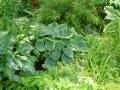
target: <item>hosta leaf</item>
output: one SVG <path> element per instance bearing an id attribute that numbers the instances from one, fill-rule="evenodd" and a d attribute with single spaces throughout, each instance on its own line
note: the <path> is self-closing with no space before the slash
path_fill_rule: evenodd
<path id="1" fill-rule="evenodd" d="M 23 65 L 23 71 L 27 71 L 31 72 L 31 73 L 35 71 L 34 65 L 30 64 L 32 63 L 25 62 L 23 63 L 24 67 Z"/>
<path id="2" fill-rule="evenodd" d="M 63 51 L 65 55 L 69 57 L 73 57 L 73 52 L 71 48 L 67 47 L 68 48 L 64 48 Z"/>
<path id="3" fill-rule="evenodd" d="M 53 29 L 57 27 L 58 25 L 59 24 L 55 22 L 50 24 L 49 23 L 48 27 L 53 28 Z"/>
<path id="4" fill-rule="evenodd" d="M 48 56 L 45 60 L 45 63 L 44 64 L 48 67 L 53 67 L 57 65 L 57 62 L 49 57 Z"/>
<path id="5" fill-rule="evenodd" d="M 52 33 L 51 29 L 49 27 L 42 25 L 41 24 L 39 32 L 39 36 L 42 36 L 51 35 Z"/>
<path id="6" fill-rule="evenodd" d="M 59 59 L 61 55 L 61 51 L 58 49 L 54 50 L 50 55 L 50 58 L 54 60 L 58 60 Z"/>
<path id="7" fill-rule="evenodd" d="M 35 45 L 36 49 L 37 49 L 41 52 L 43 52 L 45 50 L 45 46 L 43 41 L 41 40 L 42 41 L 37 41 Z"/>
<path id="8" fill-rule="evenodd" d="M 116 6 L 120 6 L 120 0 L 110 0 L 110 4 L 115 4 Z"/>
<path id="9" fill-rule="evenodd" d="M 25 61 L 29 61 L 28 57 L 24 56 L 17 56 L 18 59 Z"/>
<path id="10" fill-rule="evenodd" d="M 0 31 L 0 40 L 5 36 L 9 33 L 7 32 Z"/>
<path id="11" fill-rule="evenodd" d="M 15 59 L 16 64 L 21 68 L 23 67 L 23 66 L 22 62 L 18 59 Z"/>
<path id="12" fill-rule="evenodd" d="M 61 59 L 64 64 L 70 64 L 72 62 L 73 58 L 74 57 L 69 57 L 63 53 Z"/>
<path id="13" fill-rule="evenodd" d="M 15 42 L 16 42 L 14 37 L 7 35 L 3 37 L 0 41 L 1 46 L 6 49 L 10 48 L 11 46 L 15 44 Z"/>
<path id="14" fill-rule="evenodd" d="M 18 51 L 22 54 L 26 54 L 24 53 L 32 51 L 33 48 L 32 45 L 31 45 L 27 43 L 21 43 L 18 47 Z"/>
<path id="15" fill-rule="evenodd" d="M 51 28 L 52 32 L 52 37 L 54 38 L 58 38 L 59 36 L 59 31 L 60 30 L 56 29 L 58 25 L 57 23 L 51 23 L 53 24 L 49 24 L 48 27 Z"/>
<path id="16" fill-rule="evenodd" d="M 53 50 L 55 47 L 55 42 L 54 41 L 46 40 L 45 44 L 45 48 L 49 51 Z"/>
<path id="17" fill-rule="evenodd" d="M 115 9 L 111 6 L 107 6 L 105 7 L 105 11 L 107 14 L 106 19 L 115 20 L 120 20 L 120 19 L 119 15 L 118 17 L 119 11 Z"/>
<path id="18" fill-rule="evenodd" d="M 62 39 L 62 41 L 66 47 L 68 45 L 71 43 L 71 39 Z"/>
<path id="19" fill-rule="evenodd" d="M 104 31 L 105 32 L 115 32 L 120 30 L 120 20 L 116 21 L 112 21 L 107 25 L 105 26 Z"/>
<path id="20" fill-rule="evenodd" d="M 68 31 L 61 32 L 61 38 L 66 38 L 67 39 L 72 37 L 73 35 L 70 31 L 66 30 Z"/>
<path id="21" fill-rule="evenodd" d="M 72 31 L 68 31 L 70 30 L 68 29 L 66 24 L 62 24 L 60 25 L 55 29 L 59 31 L 59 35 L 61 35 L 58 37 L 63 38 L 70 38 L 74 35 L 70 32 Z"/>
<path id="22" fill-rule="evenodd" d="M 114 14 L 110 14 L 106 16 L 106 19 L 116 20 L 120 19 L 120 17 L 118 17 L 118 16 Z"/>
<path id="23" fill-rule="evenodd" d="M 5 75 L 9 76 L 11 78 L 14 74 L 14 70 L 10 68 L 5 65 L 3 67 L 3 71 Z"/>
<path id="24" fill-rule="evenodd" d="M 63 32 L 68 30 L 66 29 L 68 29 L 66 24 L 62 24 L 60 26 L 59 24 L 56 28 L 58 31 Z"/>
<path id="25" fill-rule="evenodd" d="M 61 40 L 55 43 L 55 48 L 61 50 L 63 50 L 64 46 L 64 44 Z"/>
<path id="26" fill-rule="evenodd" d="M 55 29 L 54 31 L 53 29 L 52 36 L 54 38 L 59 38 L 60 36 L 59 31 Z"/>
<path id="27" fill-rule="evenodd" d="M 71 27 L 73 28 L 70 28 L 71 33 L 75 35 L 78 33 L 76 32 L 75 28 Z"/>
<path id="28" fill-rule="evenodd" d="M 7 64 L 8 67 L 15 70 L 18 70 L 18 66 L 14 61 L 14 59 L 10 56 L 6 56 L 6 59 L 8 63 Z"/>
<path id="29" fill-rule="evenodd" d="M 18 81 L 17 82 L 21 79 L 20 78 L 18 75 L 13 75 L 11 79 L 14 81 Z"/>
<path id="30" fill-rule="evenodd" d="M 87 50 L 88 50 L 89 46 L 84 40 L 82 37 L 83 36 L 78 35 L 74 37 L 72 41 L 72 44 L 76 46 L 78 48 L 77 51 L 82 51 L 83 52 Z"/>
<path id="31" fill-rule="evenodd" d="M 73 44 L 70 44 L 68 47 L 72 49 L 72 51 L 79 51 L 80 48 L 77 46 Z"/>

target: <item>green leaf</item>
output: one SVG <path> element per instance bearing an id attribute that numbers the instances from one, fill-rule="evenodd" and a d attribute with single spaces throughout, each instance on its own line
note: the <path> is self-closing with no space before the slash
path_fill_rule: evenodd
<path id="1" fill-rule="evenodd" d="M 10 55 L 6 56 L 7 64 L 8 67 L 15 70 L 18 70 L 18 66 L 14 61 L 14 59 L 10 56 L 8 56 Z"/>
<path id="2" fill-rule="evenodd" d="M 60 36 L 59 31 L 55 29 L 54 31 L 53 29 L 52 36 L 54 38 L 59 38 Z"/>
<path id="3" fill-rule="evenodd" d="M 66 24 L 62 24 L 60 25 L 55 29 L 59 31 L 59 35 L 61 35 L 58 37 L 67 39 L 72 37 L 73 36 L 73 32 L 72 34 L 70 30 L 69 32 L 69 29 L 68 29 Z"/>
<path id="4" fill-rule="evenodd" d="M 61 59 L 64 64 L 70 64 L 72 62 L 73 58 L 74 57 L 69 57 L 63 53 Z"/>
<path id="5" fill-rule="evenodd" d="M 1 39 L 9 33 L 7 32 L 0 31 L 0 39 Z"/>
<path id="6" fill-rule="evenodd" d="M 46 40 L 45 44 L 45 48 L 49 51 L 52 51 L 55 47 L 55 42 L 54 41 Z"/>
<path id="7" fill-rule="evenodd" d="M 3 68 L 1 64 L 0 65 L 0 73 L 3 69 Z"/>
<path id="8" fill-rule="evenodd" d="M 58 30 L 55 28 L 59 25 L 56 23 L 51 23 L 53 24 L 49 24 L 48 27 L 50 27 L 52 30 L 52 37 L 54 38 L 58 38 L 59 36 L 59 30 Z"/>
<path id="9" fill-rule="evenodd" d="M 105 32 L 115 32 L 120 30 L 120 20 L 116 21 L 112 21 L 107 25 L 105 26 L 104 31 Z"/>
<path id="10" fill-rule="evenodd" d="M 57 62 L 49 57 L 48 57 L 45 59 L 45 63 L 44 64 L 48 67 L 55 67 L 57 64 Z"/>
<path id="11" fill-rule="evenodd" d="M 64 46 L 64 42 L 63 44 L 62 40 L 60 40 L 55 43 L 55 48 L 61 50 L 63 50 Z"/>
<path id="12" fill-rule="evenodd" d="M 9 76 L 11 78 L 14 74 L 14 70 L 5 65 L 3 67 L 3 71 L 5 75 Z"/>
<path id="13" fill-rule="evenodd" d="M 55 22 L 50 24 L 49 23 L 48 27 L 53 28 L 53 29 L 57 27 L 58 25 L 59 24 Z"/>
<path id="14" fill-rule="evenodd" d="M 24 62 L 23 64 L 24 66 L 23 67 L 23 71 L 27 71 L 31 72 L 31 73 L 35 71 L 34 65 L 32 65 L 32 64 L 28 62 Z"/>
<path id="15" fill-rule="evenodd" d="M 57 26 L 56 29 L 61 32 L 67 31 L 68 29 L 66 24 L 61 24 Z"/>
<path id="16" fill-rule="evenodd" d="M 65 55 L 69 57 L 73 57 L 73 52 L 71 48 L 67 47 L 68 48 L 64 48 L 63 51 Z"/>
<path id="17" fill-rule="evenodd" d="M 16 64 L 22 69 L 23 65 L 21 61 L 19 59 L 15 59 Z"/>
<path id="18" fill-rule="evenodd" d="M 54 60 L 58 60 L 59 59 L 61 55 L 61 51 L 58 49 L 54 50 L 50 55 L 50 58 Z"/>
<path id="19" fill-rule="evenodd" d="M 22 54 L 26 54 L 27 52 L 31 52 L 33 48 L 32 45 L 31 45 L 27 43 L 23 43 L 18 46 L 18 51 Z"/>
<path id="20" fill-rule="evenodd" d="M 42 36 L 51 35 L 52 33 L 51 29 L 49 27 L 42 25 L 40 27 L 39 36 Z"/>
<path id="21" fill-rule="evenodd" d="M 37 49 L 41 52 L 43 52 L 45 50 L 45 46 L 43 41 L 41 40 L 39 41 L 37 41 L 35 45 L 36 49 Z"/>
<path id="22" fill-rule="evenodd" d="M 111 6 L 107 6 L 105 7 L 105 11 L 107 14 L 106 19 L 115 20 L 120 20 L 119 13 L 119 11 L 115 9 Z"/>
<path id="23" fill-rule="evenodd" d="M 18 59 L 25 61 L 29 61 L 28 57 L 24 56 L 17 56 Z"/>
<path id="24" fill-rule="evenodd" d="M 13 81 L 17 81 L 17 83 L 20 79 L 21 78 L 17 75 L 13 75 L 13 77 L 11 78 Z"/>

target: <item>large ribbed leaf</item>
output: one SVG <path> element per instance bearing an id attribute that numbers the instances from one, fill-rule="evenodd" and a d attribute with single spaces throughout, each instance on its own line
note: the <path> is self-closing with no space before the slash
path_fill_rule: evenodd
<path id="1" fill-rule="evenodd" d="M 14 74 L 14 70 L 5 65 L 3 67 L 3 71 L 5 75 L 11 78 Z"/>
<path id="2" fill-rule="evenodd" d="M 73 58 L 74 57 L 69 57 L 63 53 L 61 59 L 64 64 L 70 64 L 72 62 Z"/>
<path id="3" fill-rule="evenodd" d="M 107 6 L 105 7 L 105 11 L 107 14 L 106 19 L 115 20 L 120 20 L 119 13 L 119 11 L 115 9 L 111 6 Z"/>
<path id="4" fill-rule="evenodd" d="M 67 47 L 68 48 L 64 48 L 63 51 L 65 55 L 69 57 L 73 57 L 73 52 L 71 48 Z"/>
<path id="5" fill-rule="evenodd" d="M 17 50 L 22 54 L 26 54 L 24 53 L 28 52 L 32 51 L 33 47 L 29 44 L 27 43 L 23 43 L 19 45 Z"/>
<path id="6" fill-rule="evenodd" d="M 52 33 L 51 29 L 49 27 L 42 25 L 41 27 L 40 25 L 39 36 L 42 36 L 51 35 Z"/>
<path id="7" fill-rule="evenodd" d="M 44 64 L 49 67 L 49 66 L 52 67 L 56 66 L 57 64 L 57 62 L 49 57 L 48 56 L 45 60 L 45 63 Z"/>
<path id="8" fill-rule="evenodd" d="M 21 61 L 18 59 L 16 59 L 14 60 L 17 65 L 18 65 L 21 70 L 23 66 L 23 65 Z"/>
<path id="9" fill-rule="evenodd" d="M 55 43 L 55 48 L 61 50 L 63 50 L 64 46 L 64 44 L 60 39 L 59 41 Z"/>
<path id="10" fill-rule="evenodd" d="M 46 40 L 45 44 L 45 48 L 49 51 L 52 51 L 55 47 L 55 42 L 50 40 Z"/>
<path id="11" fill-rule="evenodd" d="M 28 62 L 24 62 L 23 65 L 23 71 L 25 71 L 34 72 L 35 70 L 34 65 L 32 65 L 32 64 Z"/>
<path id="12" fill-rule="evenodd" d="M 69 32 L 69 29 L 68 29 L 66 24 L 62 24 L 58 26 L 57 25 L 56 30 L 60 31 L 59 32 L 59 33 L 60 36 L 58 37 L 63 38 L 71 38 L 73 36 L 73 32 L 72 34 L 70 30 Z"/>
<path id="13" fill-rule="evenodd" d="M 43 52 L 45 50 L 45 46 L 43 41 L 41 40 L 40 40 L 36 42 L 35 47 L 38 51 Z"/>
<path id="14" fill-rule="evenodd" d="M 47 26 L 53 29 L 55 29 L 58 25 L 59 24 L 55 22 L 50 24 Z"/>
<path id="15" fill-rule="evenodd" d="M 107 25 L 105 26 L 104 31 L 105 32 L 115 32 L 120 30 L 120 20 L 116 20 L 118 21 L 112 21 Z"/>
<path id="16" fill-rule="evenodd" d="M 58 49 L 54 50 L 50 55 L 50 59 L 51 58 L 54 60 L 58 60 L 59 59 L 61 55 L 61 51 Z"/>
<path id="17" fill-rule="evenodd" d="M 10 56 L 6 56 L 6 59 L 8 63 L 7 64 L 8 67 L 14 70 L 18 70 L 19 66 L 18 68 L 18 64 L 15 63 L 13 58 Z"/>

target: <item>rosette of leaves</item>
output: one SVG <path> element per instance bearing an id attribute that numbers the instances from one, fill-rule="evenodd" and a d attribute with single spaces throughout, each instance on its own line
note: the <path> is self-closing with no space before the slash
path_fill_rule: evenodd
<path id="1" fill-rule="evenodd" d="M 22 43 L 24 44 L 19 44 L 19 47 L 17 47 L 15 46 L 17 42 L 17 38 L 14 36 L 13 36 L 9 34 L 11 33 L 7 32 L 0 31 L 0 80 L 4 78 L 5 77 L 6 77 L 13 80 L 17 80 L 18 78 L 19 77 L 15 75 L 16 70 L 17 71 L 21 71 L 21 70 L 23 71 L 34 72 L 34 65 L 33 60 L 35 59 L 31 56 L 28 56 L 24 54 L 24 55 L 20 53 L 25 52 L 23 53 L 30 51 L 32 47 L 28 44 Z"/>
<path id="2" fill-rule="evenodd" d="M 84 51 L 88 48 L 86 43 L 81 35 L 77 34 L 75 30 L 73 29 L 75 28 L 68 28 L 66 24 L 60 24 L 60 25 L 56 23 L 52 23 L 47 26 L 43 25 L 40 25 L 37 33 L 36 35 L 37 41 L 35 44 L 35 48 L 38 52 L 43 53 L 45 59 L 44 66 L 47 67 L 56 66 L 57 64 L 57 62 L 61 61 L 65 64 L 68 64 L 72 62 L 74 58 L 74 52 L 79 51 Z"/>

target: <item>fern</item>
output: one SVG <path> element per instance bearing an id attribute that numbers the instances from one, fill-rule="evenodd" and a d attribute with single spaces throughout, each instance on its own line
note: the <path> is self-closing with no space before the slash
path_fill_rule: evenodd
<path id="1" fill-rule="evenodd" d="M 34 18 L 35 19 L 43 23 L 48 24 L 52 22 L 65 23 L 66 21 L 68 25 L 73 26 L 75 27 L 77 31 L 80 31 L 81 28 L 85 28 L 86 26 L 90 24 L 94 27 L 103 26 L 104 22 L 103 21 L 103 17 L 100 16 L 98 12 L 100 12 L 97 10 L 104 10 L 103 8 L 97 9 L 97 7 L 101 4 L 105 3 L 107 1 L 105 0 L 72 0 L 74 1 L 68 0 L 41 0 L 39 6 L 35 11 L 35 12 L 32 13 Z"/>

